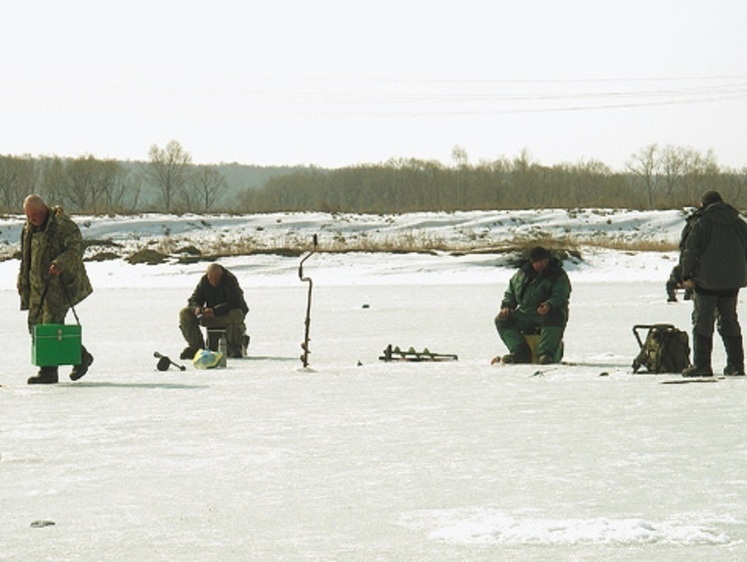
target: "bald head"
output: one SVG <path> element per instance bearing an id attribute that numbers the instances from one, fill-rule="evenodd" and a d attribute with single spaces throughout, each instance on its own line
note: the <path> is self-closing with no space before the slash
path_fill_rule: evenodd
<path id="1" fill-rule="evenodd" d="M 216 263 L 213 263 L 208 266 L 206 274 L 208 281 L 213 287 L 217 287 L 219 284 L 224 270 L 222 266 Z"/>
<path id="2" fill-rule="evenodd" d="M 42 197 L 35 194 L 33 194 L 26 197 L 23 204 L 23 210 L 29 222 L 36 227 L 43 225 L 47 219 L 49 211 L 48 207 Z"/>

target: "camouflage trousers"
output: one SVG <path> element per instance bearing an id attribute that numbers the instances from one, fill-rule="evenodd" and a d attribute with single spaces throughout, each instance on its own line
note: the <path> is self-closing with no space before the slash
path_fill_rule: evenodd
<path id="1" fill-rule="evenodd" d="M 184 338 L 190 347 L 205 349 L 206 343 L 200 328 L 202 326 L 209 330 L 216 329 L 221 329 L 225 330 L 227 345 L 229 349 L 241 349 L 246 331 L 246 327 L 244 322 L 245 314 L 241 309 L 233 309 L 224 315 L 198 319 L 195 315 L 192 307 L 184 307 L 179 314 L 179 327 Z"/>
<path id="2" fill-rule="evenodd" d="M 46 298 L 43 304 L 31 301 L 30 305 L 27 320 L 29 332 L 31 333 L 34 325 L 41 324 L 64 324 L 65 319 L 69 308 L 69 304 L 55 299 Z"/>

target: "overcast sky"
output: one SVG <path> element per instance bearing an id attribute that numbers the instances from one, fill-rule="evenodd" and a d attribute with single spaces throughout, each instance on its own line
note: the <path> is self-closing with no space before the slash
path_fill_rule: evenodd
<path id="1" fill-rule="evenodd" d="M 544 164 L 596 159 L 618 169 L 643 147 L 651 144 L 688 146 L 704 153 L 711 149 L 722 166 L 747 167 L 747 4 L 744 0 L 671 0 L 421 1 L 307 0 L 128 2 L 27 0 L 3 7 L 3 32 L 0 36 L 0 154 L 46 154 L 144 160 L 151 145 L 177 139 L 198 163 L 236 162 L 266 165 L 310 164 L 328 167 L 385 161 L 392 157 L 434 159 L 450 164 L 453 146 L 466 149 L 470 162 L 516 156 L 524 149 Z"/>

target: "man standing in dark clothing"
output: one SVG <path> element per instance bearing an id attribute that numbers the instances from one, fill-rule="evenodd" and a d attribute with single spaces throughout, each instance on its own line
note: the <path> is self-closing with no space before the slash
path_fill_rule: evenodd
<path id="1" fill-rule="evenodd" d="M 208 329 L 224 329 L 227 343 L 227 356 L 231 358 L 239 358 L 244 355 L 247 342 L 246 330 L 244 319 L 249 310 L 236 276 L 215 262 L 208 267 L 188 301 L 188 305 L 179 312 L 179 324 L 181 332 L 188 344 L 181 354 L 182 359 L 192 359 L 196 352 L 205 347 L 205 342 L 200 328 L 200 324 Z"/>
<path id="2" fill-rule="evenodd" d="M 500 359 L 503 363 L 529 363 L 533 360 L 531 350 L 524 336 L 526 334 L 538 334 L 537 353 L 539 363 L 546 364 L 558 362 L 562 357 L 562 340 L 569 314 L 570 281 L 559 260 L 551 256 L 550 252 L 542 247 L 531 248 L 528 261 L 523 264 L 510 280 L 501 304 L 501 309 L 494 322 L 500 337 L 509 350 L 509 354 Z M 500 360 L 496 358 L 491 362 L 496 363 Z"/>
<path id="3" fill-rule="evenodd" d="M 693 331 L 693 365 L 682 372 L 683 376 L 713 376 L 711 361 L 714 322 L 723 341 L 727 357 L 727 364 L 724 370 L 724 375 L 744 375 L 744 358 L 742 334 L 737 314 L 738 291 L 747 284 L 747 224 L 741 219 L 737 210 L 724 202 L 720 194 L 715 191 L 706 191 L 701 198 L 701 214 L 693 224 L 685 241 L 681 261 L 684 286 L 694 288 Z"/>

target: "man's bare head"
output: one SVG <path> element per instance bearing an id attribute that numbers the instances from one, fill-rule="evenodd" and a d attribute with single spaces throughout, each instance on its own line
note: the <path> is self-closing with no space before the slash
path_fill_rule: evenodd
<path id="1" fill-rule="evenodd" d="M 23 204 L 23 210 L 29 222 L 36 227 L 43 225 L 47 219 L 49 211 L 49 209 L 44 200 L 40 195 L 32 194 L 26 197 Z"/>
<path id="2" fill-rule="evenodd" d="M 219 284 L 224 270 L 222 266 L 216 263 L 211 263 L 208 267 L 206 272 L 208 281 L 213 287 L 217 287 Z"/>

